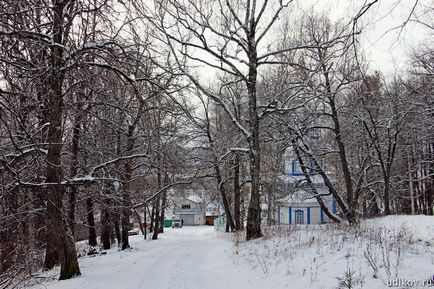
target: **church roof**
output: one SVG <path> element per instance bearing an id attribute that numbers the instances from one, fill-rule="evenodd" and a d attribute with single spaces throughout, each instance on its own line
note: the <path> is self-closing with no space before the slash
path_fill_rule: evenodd
<path id="1" fill-rule="evenodd" d="M 286 196 L 277 200 L 277 202 L 281 204 L 292 205 L 306 205 L 319 206 L 319 205 L 311 190 L 307 188 L 298 188 L 298 189 L 290 193 Z M 328 194 L 328 191 L 326 187 L 317 187 L 317 190 L 319 194 Z M 325 202 L 326 201 L 331 199 L 331 195 L 326 195 L 328 196 L 322 196 Z"/>

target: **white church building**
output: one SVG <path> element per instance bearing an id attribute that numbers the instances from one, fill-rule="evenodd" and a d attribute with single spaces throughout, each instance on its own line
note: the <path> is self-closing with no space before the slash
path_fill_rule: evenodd
<path id="1" fill-rule="evenodd" d="M 314 196 L 312 191 L 306 183 L 305 178 L 298 162 L 292 152 L 288 151 L 284 157 L 284 174 L 281 178 L 283 183 L 287 184 L 289 188 L 287 195 L 275 201 L 276 210 L 275 213 L 276 214 L 275 219 L 278 224 L 321 224 L 331 222 Z M 327 207 L 329 211 L 335 214 L 337 213 L 336 201 L 331 195 L 327 195 L 328 191 L 321 177 L 312 171 L 309 174 L 312 181 L 315 185 L 317 192 L 322 195 L 326 195 L 321 197 L 324 203 Z"/>

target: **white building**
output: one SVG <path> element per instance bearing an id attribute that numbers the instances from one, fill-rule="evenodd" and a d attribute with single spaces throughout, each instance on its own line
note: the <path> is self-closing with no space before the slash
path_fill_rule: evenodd
<path id="1" fill-rule="evenodd" d="M 315 198 L 312 197 L 312 193 L 302 189 L 298 189 L 297 191 L 293 192 L 282 198 L 276 201 L 276 205 L 277 209 L 276 214 L 276 219 L 278 224 L 321 224 L 331 222 Z M 330 212 L 336 213 L 336 201 L 330 196 L 323 196 L 322 198 L 324 203 Z M 325 188 L 318 188 L 317 186 L 318 193 L 322 194 L 327 192 Z"/>
<path id="2" fill-rule="evenodd" d="M 305 177 L 295 155 L 289 150 L 284 157 L 284 174 L 281 178 L 282 182 L 288 185 L 288 194 L 285 196 L 275 201 L 276 208 L 275 217 L 277 224 L 321 224 L 331 222 L 314 196 L 312 190 L 305 181 Z M 323 179 L 313 171 L 309 170 L 309 176 L 315 187 L 318 193 L 322 195 L 321 197 L 325 205 L 331 213 L 336 214 L 337 211 L 335 199 L 329 193 L 327 188 L 324 184 Z"/>
<path id="3" fill-rule="evenodd" d="M 205 211 L 206 213 L 205 203 L 200 197 L 192 195 L 188 197 L 176 199 L 174 203 L 174 207 L 173 214 L 180 217 L 183 221 L 183 225 L 189 226 L 194 225 L 205 225 Z"/>

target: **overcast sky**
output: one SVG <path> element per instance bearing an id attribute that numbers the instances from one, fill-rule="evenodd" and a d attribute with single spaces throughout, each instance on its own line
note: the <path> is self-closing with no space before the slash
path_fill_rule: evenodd
<path id="1" fill-rule="evenodd" d="M 403 71 L 410 65 L 409 60 L 409 55 L 412 49 L 416 48 L 429 41 L 433 42 L 434 36 L 433 34 L 434 30 L 429 30 L 421 24 L 410 21 L 401 29 L 402 25 L 410 17 L 413 21 L 417 17 L 430 25 L 433 25 L 434 0 L 378 0 L 359 21 L 360 27 L 364 27 L 360 38 L 364 54 L 369 62 L 369 70 L 372 72 L 377 70 L 387 77 L 393 76 L 396 70 Z M 364 4 L 372 2 L 375 0 L 295 0 L 290 5 L 288 9 L 291 15 L 301 14 L 303 10 L 308 12 L 313 10 L 321 14 L 325 13 L 328 16 L 333 20 L 340 20 L 344 23 L 351 23 L 352 19 L 358 12 Z M 213 80 L 215 75 L 209 67 L 199 68 L 201 81 L 209 82 Z M 276 35 L 277 31 L 269 33 L 270 43 L 276 42 Z M 196 51 L 198 57 L 209 59 L 209 56 L 200 52 Z M 414 4 L 417 4 L 415 10 L 411 14 Z M 279 24 L 275 23 L 274 28 L 279 29 Z M 431 10 L 430 14 L 425 12 Z M 279 20 L 283 20 L 282 16 Z"/>
<path id="2" fill-rule="evenodd" d="M 384 74 L 393 74 L 396 69 L 405 69 L 405 65 L 408 64 L 408 54 L 411 50 L 420 46 L 429 41 L 433 42 L 433 31 L 420 24 L 413 21 L 418 19 L 430 25 L 434 24 L 433 14 L 434 1 L 430 0 L 378 0 L 363 17 L 362 21 L 366 28 L 361 38 L 363 49 L 370 62 L 370 70 L 379 70 Z M 331 19 L 347 18 L 355 13 L 366 2 L 373 2 L 373 0 L 300 0 L 296 3 L 306 9 L 313 6 L 315 10 L 320 10 L 329 9 Z M 410 17 L 411 21 L 409 21 L 401 31 L 400 26 Z M 416 3 L 416 5 L 413 15 L 411 12 Z"/>

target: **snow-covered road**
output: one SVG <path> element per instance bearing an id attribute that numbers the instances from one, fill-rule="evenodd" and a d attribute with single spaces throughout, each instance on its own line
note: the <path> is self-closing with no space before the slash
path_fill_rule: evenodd
<path id="1" fill-rule="evenodd" d="M 143 240 L 142 236 L 131 237 L 132 250 L 118 253 L 116 249 L 109 250 L 107 255 L 80 258 L 79 261 L 82 272 L 82 276 L 70 280 L 45 282 L 35 288 L 66 288 L 119 289 L 123 288 L 128 289 L 218 289 L 231 288 L 236 289 L 269 288 L 273 280 L 267 280 L 251 271 L 246 264 L 239 264 L 234 256 L 233 246 L 230 240 L 220 236 L 210 227 L 185 227 L 181 229 L 166 229 L 165 233 L 160 235 L 157 241 Z"/>
<path id="2" fill-rule="evenodd" d="M 434 216 L 389 216 L 363 221 L 360 226 L 358 234 L 345 227 L 339 228 L 332 226 L 281 227 L 272 235 L 252 242 L 241 242 L 235 247 L 231 240 L 232 234 L 217 233 L 210 227 L 185 227 L 181 229 L 166 229 L 165 233 L 159 236 L 159 240 L 143 240 L 142 236 L 131 236 L 132 250 L 118 252 L 116 248 L 109 250 L 106 255 L 79 258 L 82 276 L 64 281 L 56 281 L 58 268 L 42 275 L 56 275 L 51 280 L 44 277 L 42 283 L 32 288 L 43 289 L 164 289 L 279 289 L 294 288 L 319 289 L 348 288 L 339 285 L 347 272 L 351 272 L 351 279 L 356 289 L 371 288 L 379 289 L 388 288 L 388 281 L 398 279 L 425 281 L 433 279 L 434 249 Z"/>

